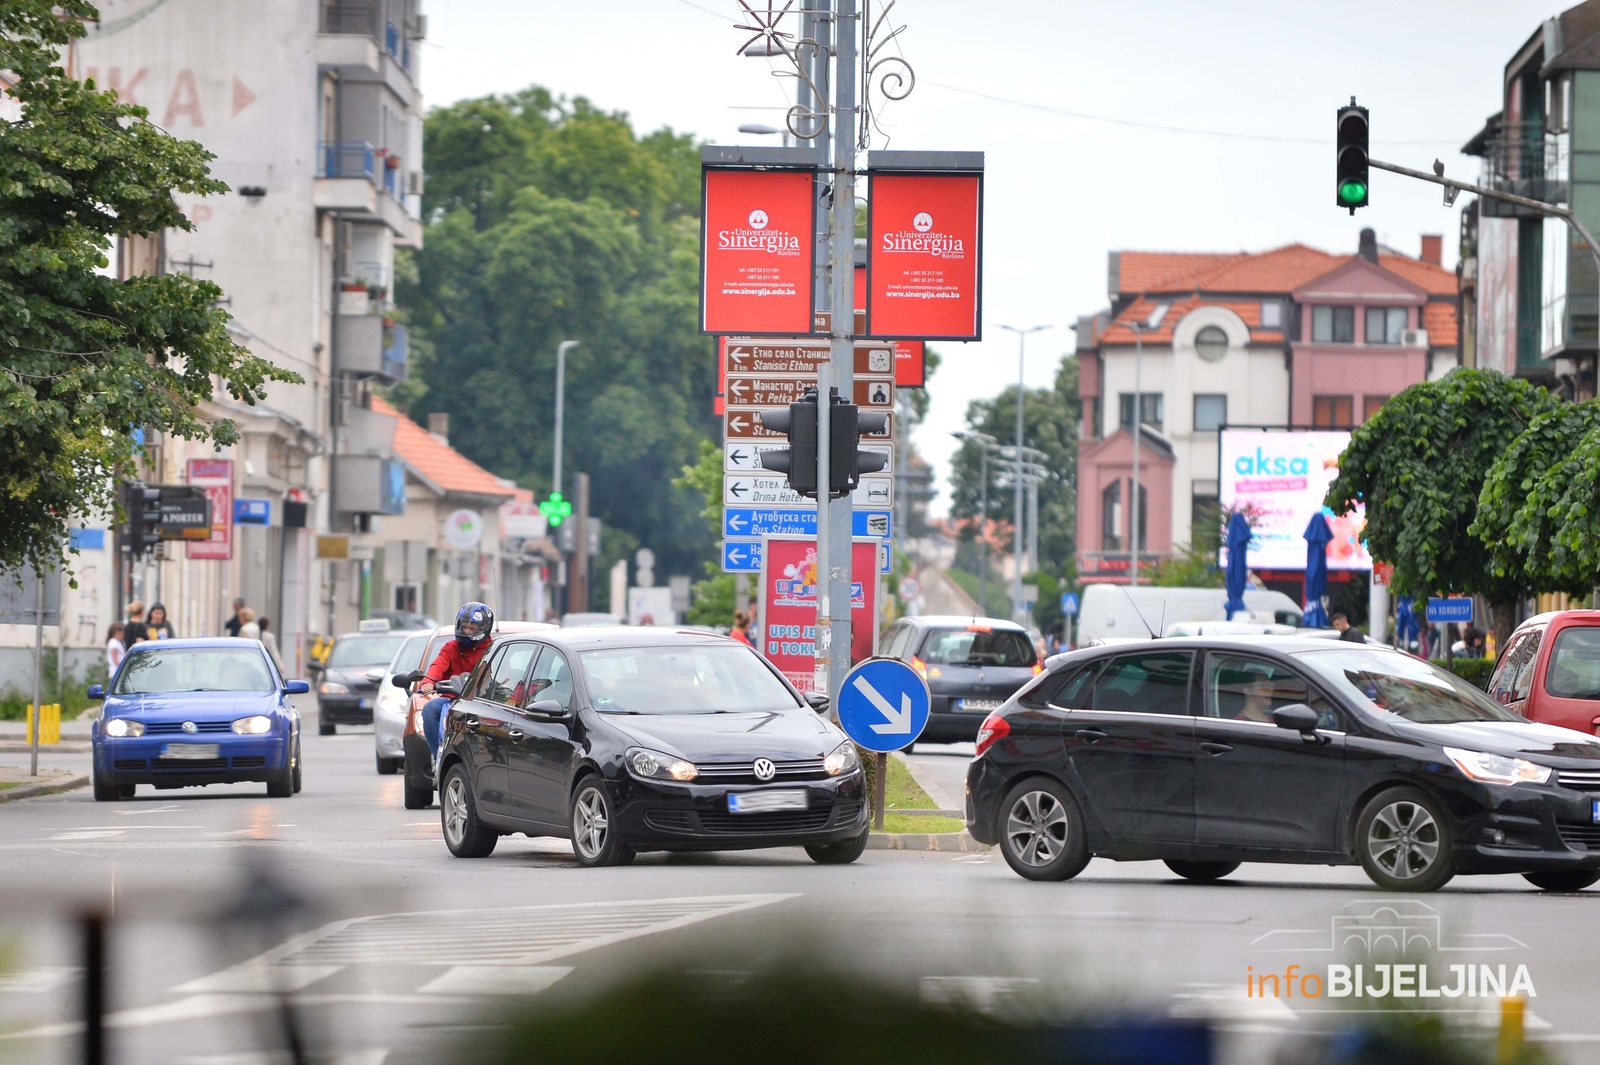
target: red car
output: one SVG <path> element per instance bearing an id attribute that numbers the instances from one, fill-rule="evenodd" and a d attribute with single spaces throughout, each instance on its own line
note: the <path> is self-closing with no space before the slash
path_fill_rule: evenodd
<path id="1" fill-rule="evenodd" d="M 1564 727 L 1600 736 L 1600 610 L 1570 610 L 1540 614 L 1523 622 L 1512 635 L 1490 679 L 1487 690 L 1490 696 L 1531 721 Z"/>

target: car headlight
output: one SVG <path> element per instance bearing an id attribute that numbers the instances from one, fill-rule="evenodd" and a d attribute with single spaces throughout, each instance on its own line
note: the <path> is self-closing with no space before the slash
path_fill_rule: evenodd
<path id="1" fill-rule="evenodd" d="M 397 688 L 387 688 L 382 691 L 376 701 L 376 710 L 382 714 L 398 716 L 403 720 L 405 709 L 406 695 Z"/>
<path id="2" fill-rule="evenodd" d="M 691 763 L 676 757 L 645 749 L 634 749 L 625 756 L 630 769 L 638 776 L 654 779 L 668 779 L 682 782 L 693 781 L 698 775 L 698 768 Z"/>
<path id="3" fill-rule="evenodd" d="M 1454 764 L 1468 777 L 1478 781 L 1510 785 L 1522 782 L 1544 783 L 1551 777 L 1552 769 L 1522 759 L 1484 752 L 1445 747 L 1444 751 Z"/>
<path id="4" fill-rule="evenodd" d="M 105 735 L 116 738 L 127 737 L 138 737 L 143 735 L 145 731 L 145 725 L 140 721 L 122 718 L 116 718 L 107 722 L 104 729 Z"/>
<path id="5" fill-rule="evenodd" d="M 838 776 L 852 771 L 859 767 L 860 763 L 859 757 L 853 742 L 847 740 L 839 746 L 824 759 L 824 769 L 831 776 Z"/>
<path id="6" fill-rule="evenodd" d="M 231 728 L 234 733 L 244 735 L 258 735 L 268 733 L 272 727 L 272 721 L 270 717 L 263 715 L 254 715 L 233 721 Z"/>
<path id="7" fill-rule="evenodd" d="M 346 685 L 335 682 L 324 682 L 319 685 L 319 694 L 348 694 L 348 689 Z"/>

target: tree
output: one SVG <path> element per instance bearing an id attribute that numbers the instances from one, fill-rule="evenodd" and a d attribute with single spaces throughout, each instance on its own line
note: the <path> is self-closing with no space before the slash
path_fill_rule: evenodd
<path id="1" fill-rule="evenodd" d="M 1420 596 L 1446 591 L 1482 595 L 1488 600 L 1497 634 L 1509 636 L 1515 603 L 1529 590 L 1523 572 L 1495 565 L 1493 548 L 1473 529 L 1487 474 L 1507 445 L 1523 434 L 1539 415 L 1555 410 L 1561 401 L 1535 385 L 1490 371 L 1457 368 L 1440 381 L 1415 384 L 1390 400 L 1353 435 L 1324 501 L 1337 515 L 1351 512 L 1359 502 L 1366 505 L 1366 539 L 1373 557 L 1395 565 L 1393 584 L 1399 593 Z"/>
<path id="2" fill-rule="evenodd" d="M 0 7 L 0 67 L 17 79 L 6 94 L 21 107 L 17 121 L 0 121 L 0 499 L 0 565 L 47 564 L 62 556 L 69 521 L 114 508 L 116 475 L 132 463 L 135 429 L 226 445 L 238 439 L 232 421 L 205 419 L 196 406 L 212 398 L 215 377 L 235 400 L 250 404 L 265 398 L 266 382 L 301 380 L 235 344 L 227 334 L 218 286 L 182 275 L 117 279 L 102 274 L 115 239 L 193 227 L 173 201 L 174 192 L 203 196 L 227 190 L 208 174 L 209 153 L 194 142 L 176 140 L 146 120 L 147 111 L 69 77 L 57 63 L 58 54 L 99 14 L 86 0 L 9 0 Z"/>

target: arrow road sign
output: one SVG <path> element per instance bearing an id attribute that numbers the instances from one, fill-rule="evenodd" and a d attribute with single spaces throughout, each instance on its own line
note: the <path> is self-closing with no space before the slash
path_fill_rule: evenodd
<path id="1" fill-rule="evenodd" d="M 870 659 L 858 665 L 847 674 L 841 687 L 838 704 L 840 726 L 857 745 L 872 751 L 887 752 L 901 749 L 914 742 L 926 726 L 929 714 L 930 698 L 926 683 L 911 667 L 895 659 Z"/>
<path id="2" fill-rule="evenodd" d="M 722 560 L 722 571 L 727 572 L 759 572 L 761 568 L 762 548 L 762 541 L 727 541 L 723 543 Z"/>
<path id="3" fill-rule="evenodd" d="M 780 442 L 755 442 L 748 440 L 732 440 L 725 443 L 724 454 L 724 469 L 728 472 L 761 472 L 765 469 L 760 462 L 759 457 L 762 452 L 782 449 L 787 445 Z"/>
<path id="4" fill-rule="evenodd" d="M 730 406 L 725 415 L 725 427 L 724 436 L 726 440 L 786 440 L 785 435 L 765 428 L 760 423 L 755 410 L 747 408 L 734 408 Z M 893 440 L 895 415 L 890 411 L 885 411 L 886 419 L 885 429 L 882 433 L 863 434 L 862 440 L 868 442 L 887 443 Z"/>
<path id="5" fill-rule="evenodd" d="M 818 364 L 829 361 L 831 350 L 827 341 L 781 341 L 729 338 L 726 348 L 726 369 L 731 374 L 793 374 L 815 378 Z M 893 373 L 894 359 L 893 343 L 869 342 L 855 345 L 855 373 L 859 375 L 887 375 Z"/>
<path id="6" fill-rule="evenodd" d="M 798 400 L 807 389 L 816 387 L 816 378 L 796 377 L 735 375 L 729 374 L 725 388 L 726 401 L 729 407 L 746 407 L 768 408 L 785 407 Z M 854 402 L 862 406 L 887 407 L 892 406 L 894 393 L 892 376 L 880 379 L 856 378 L 854 386 Z"/>
<path id="7" fill-rule="evenodd" d="M 746 507 L 751 506 L 814 507 L 815 501 L 802 496 L 792 490 L 784 476 L 775 474 L 759 475 L 729 475 L 724 476 L 724 505 Z M 873 509 L 887 508 L 893 504 L 893 476 L 870 476 L 863 477 L 852 495 L 853 505 Z"/>
<path id="8" fill-rule="evenodd" d="M 734 539 L 766 535 L 815 536 L 817 527 L 817 510 L 812 507 L 792 507 L 746 508 L 728 507 L 724 508 L 724 537 Z M 892 531 L 892 512 L 880 510 L 854 510 L 852 536 L 888 538 Z"/>

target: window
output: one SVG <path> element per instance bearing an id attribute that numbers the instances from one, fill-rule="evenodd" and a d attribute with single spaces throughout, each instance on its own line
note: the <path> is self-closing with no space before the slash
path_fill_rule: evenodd
<path id="1" fill-rule="evenodd" d="M 572 674 L 564 656 L 550 647 L 545 647 L 529 679 L 528 690 L 521 705 L 526 706 L 538 700 L 555 700 L 564 710 L 571 709 L 573 690 Z M 731 647 L 726 650 L 741 654 L 748 654 L 748 648 Z"/>
<path id="2" fill-rule="evenodd" d="M 1391 397 L 1386 395 L 1380 396 L 1367 395 L 1363 397 L 1363 422 L 1370 420 Z"/>
<path id="3" fill-rule="evenodd" d="M 480 682 L 477 697 L 489 701 L 512 706 L 520 706 L 527 693 L 526 681 L 530 667 L 539 649 L 539 645 L 529 642 L 520 642 L 507 645 L 498 651 L 494 660 Z"/>
<path id="4" fill-rule="evenodd" d="M 1149 508 L 1148 503 L 1146 486 L 1141 484 L 1138 488 L 1137 541 L 1137 549 L 1141 554 L 1148 551 L 1147 529 Z"/>
<path id="5" fill-rule="evenodd" d="M 1086 401 L 1087 407 L 1084 413 L 1084 423 L 1091 438 L 1098 438 L 1104 435 L 1101 420 L 1101 402 L 1098 396 Z"/>
<path id="6" fill-rule="evenodd" d="M 602 713 L 635 713 L 643 715 L 712 714 L 722 712 L 776 712 L 800 710 L 799 702 L 780 679 L 751 648 L 729 641 L 708 640 L 637 648 L 621 648 L 582 652 L 580 659 L 595 709 Z M 547 674 L 548 659 L 554 659 L 555 668 L 548 671 L 557 679 L 539 698 L 570 699 L 571 683 L 563 657 L 548 649 L 535 671 L 539 675 Z"/>
<path id="7" fill-rule="evenodd" d="M 1274 301 L 1272 302 L 1263 302 L 1260 306 L 1260 324 L 1263 329 L 1274 329 L 1281 328 L 1283 323 L 1282 304 Z"/>
<path id="8" fill-rule="evenodd" d="M 1420 724 L 1437 724 L 1472 721 L 1517 721 L 1516 715 L 1489 698 L 1482 690 L 1441 668 L 1411 656 L 1371 647 L 1333 644 L 1334 649 L 1296 653 L 1295 658 L 1322 681 L 1382 718 L 1388 715 Z"/>
<path id="9" fill-rule="evenodd" d="M 1520 667 L 1528 638 L 1527 633 L 1513 635 L 1486 685 L 1486 690 L 1489 695 L 1503 704 L 1511 701 L 1514 683 Z"/>
<path id="10" fill-rule="evenodd" d="M 413 582 L 391 584 L 392 608 L 396 610 L 411 612 L 421 612 L 421 587 L 419 583 Z"/>
<path id="11" fill-rule="evenodd" d="M 1325 428 L 1347 428 L 1353 426 L 1353 398 L 1349 396 L 1313 396 L 1312 423 L 1314 427 Z"/>
<path id="12" fill-rule="evenodd" d="M 1160 430 L 1163 425 L 1164 396 L 1160 393 L 1142 393 L 1142 422 Z M 1133 421 L 1134 397 L 1133 393 L 1120 393 L 1119 398 L 1119 427 L 1125 429 L 1131 428 Z"/>
<path id="13" fill-rule="evenodd" d="M 1403 331 L 1407 328 L 1408 311 L 1404 308 L 1367 307 L 1365 313 L 1364 343 L 1371 345 L 1397 345 L 1401 343 Z"/>
<path id="14" fill-rule="evenodd" d="M 1194 550 L 1203 552 L 1214 560 L 1222 538 L 1220 505 L 1215 481 L 1208 481 L 1204 491 L 1196 489 L 1191 496 L 1191 523 L 1190 542 Z"/>
<path id="15" fill-rule="evenodd" d="M 276 687 L 260 649 L 206 648 L 158 649 L 130 652 L 117 677 L 114 694 L 156 694 L 176 692 L 217 691 L 271 692 Z"/>
<path id="16" fill-rule="evenodd" d="M 1226 355 L 1228 347 L 1228 337 L 1224 330 L 1216 326 L 1206 326 L 1199 331 L 1195 339 L 1195 345 L 1198 356 L 1208 362 L 1217 362 Z"/>
<path id="17" fill-rule="evenodd" d="M 1531 686 L 1543 630 L 1534 630 L 1529 636 L 1526 642 L 1526 648 L 1522 653 L 1518 666 L 1511 695 L 1512 701 L 1521 701 L 1527 699 L 1531 692 Z"/>
<path id="18" fill-rule="evenodd" d="M 927 665 L 982 666 L 1023 668 L 1035 665 L 1036 657 L 1032 643 L 1025 633 L 1011 629 L 978 631 L 982 626 L 964 628 L 931 630 L 924 641 L 918 655 Z"/>
<path id="19" fill-rule="evenodd" d="M 1184 715 L 1188 713 L 1188 694 L 1192 654 L 1179 652 L 1163 652 L 1120 656 L 1111 660 L 1094 685 L 1090 708 L 1098 710 Z"/>
<path id="20" fill-rule="evenodd" d="M 1569 627 L 1561 631 L 1555 639 L 1545 680 L 1546 689 L 1549 695 L 1561 698 L 1600 700 L 1600 627 Z"/>
<path id="21" fill-rule="evenodd" d="M 1205 686 L 1204 716 L 1211 718 L 1272 723 L 1272 711 L 1289 705 L 1303 703 L 1310 705 L 1319 712 L 1319 728 L 1340 728 L 1336 714 L 1319 693 L 1309 687 L 1306 680 L 1288 668 L 1266 660 L 1239 655 L 1213 653 L 1208 656 Z"/>
<path id="22" fill-rule="evenodd" d="M 879 653 L 883 656 L 897 658 L 901 656 L 912 630 L 910 624 L 898 623 L 890 628 L 881 640 Z"/>
<path id="23" fill-rule="evenodd" d="M 1062 669 L 1046 675 L 1039 684 L 1019 698 L 1019 704 L 1034 709 L 1040 709 L 1048 705 L 1063 709 L 1084 709 L 1088 707 L 1088 695 L 1092 688 L 1092 681 L 1101 663 L 1097 662 L 1076 670 Z"/>
<path id="24" fill-rule="evenodd" d="M 1195 394 L 1194 399 L 1193 428 L 1194 432 L 1217 432 L 1227 421 L 1227 396 L 1223 394 Z"/>
<path id="25" fill-rule="evenodd" d="M 1318 306 L 1312 308 L 1312 341 L 1319 343 L 1354 343 L 1355 308 L 1351 306 Z"/>
<path id="26" fill-rule="evenodd" d="M 1112 552 L 1121 551 L 1121 532 L 1123 525 L 1121 480 L 1109 484 L 1102 494 L 1101 507 L 1102 511 L 1101 546 L 1103 551 Z"/>
<path id="27" fill-rule="evenodd" d="M 345 668 L 361 666 L 382 666 L 388 664 L 407 636 L 402 631 L 378 635 L 355 635 L 338 638 L 328 660 L 328 666 L 335 668 Z"/>

